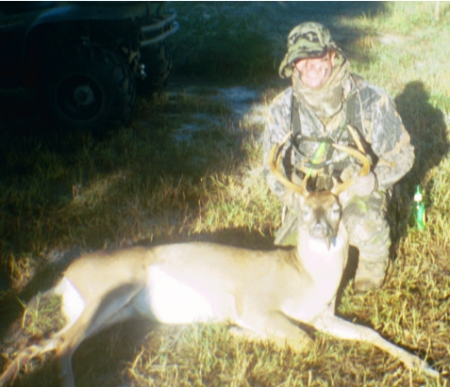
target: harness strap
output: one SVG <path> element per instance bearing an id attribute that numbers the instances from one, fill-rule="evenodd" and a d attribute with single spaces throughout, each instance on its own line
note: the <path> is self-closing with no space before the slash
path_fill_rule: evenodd
<path id="1" fill-rule="evenodd" d="M 347 124 L 354 126 L 356 119 L 356 104 L 354 100 L 357 92 L 353 92 L 347 99 L 343 108 L 346 109 L 346 120 L 335 133 L 334 139 L 330 137 L 315 137 L 303 136 L 301 122 L 300 118 L 299 103 L 293 92 L 292 94 L 291 111 L 291 117 L 290 128 L 293 134 L 292 145 L 292 150 L 303 158 L 305 157 L 300 150 L 300 144 L 304 142 L 304 141 L 315 142 L 322 144 L 326 144 L 326 156 L 324 162 L 317 164 L 314 160 L 310 161 L 304 161 L 305 167 L 316 169 L 325 168 L 325 173 L 329 173 L 328 168 L 330 165 L 341 162 L 343 160 L 340 160 L 333 162 L 332 157 L 335 148 L 331 145 L 334 143 L 338 143 L 344 133 L 347 129 Z M 352 74 L 352 80 L 356 85 L 356 82 Z M 319 149 L 324 146 L 323 145 L 319 145 Z"/>

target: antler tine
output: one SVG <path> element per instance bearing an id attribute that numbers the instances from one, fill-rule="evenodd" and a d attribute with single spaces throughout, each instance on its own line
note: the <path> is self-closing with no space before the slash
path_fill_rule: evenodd
<path id="1" fill-rule="evenodd" d="M 365 151 L 360 138 L 359 137 L 357 130 L 352 126 L 349 124 L 347 124 L 347 128 L 353 139 L 356 145 L 358 150 L 363 154 L 365 153 Z"/>
<path id="2" fill-rule="evenodd" d="M 281 144 L 276 143 L 272 148 L 269 155 L 269 165 L 272 172 L 279 181 L 286 187 L 303 196 L 307 195 L 305 180 L 302 186 L 295 184 L 288 179 L 280 170 L 281 154 L 281 150 L 291 135 L 292 131 L 286 135 Z M 369 174 L 371 165 L 369 159 L 362 152 L 352 148 L 337 144 L 333 144 L 333 147 L 338 150 L 345 152 L 353 156 L 362 162 L 362 167 L 359 176 L 365 176 Z M 333 188 L 333 193 L 337 195 L 347 189 L 354 181 L 351 179 Z M 362 148 L 362 144 L 358 142 L 358 148 Z M 353 132 L 352 135 L 355 139 L 355 135 Z"/>
<path id="3" fill-rule="evenodd" d="M 340 150 L 349 154 L 361 161 L 363 165 L 359 174 L 361 176 L 365 176 L 369 174 L 371 165 L 369 159 L 361 152 L 353 148 L 352 148 L 337 144 L 333 144 L 333 148 Z M 351 179 L 335 187 L 331 190 L 337 195 L 344 191 L 348 188 L 353 184 L 353 179 Z"/>
<path id="4" fill-rule="evenodd" d="M 307 192 L 304 186 L 300 186 L 290 181 L 280 170 L 281 154 L 281 150 L 284 145 L 292 134 L 291 130 L 285 137 L 281 143 L 281 144 L 275 143 L 270 151 L 269 158 L 269 165 L 272 172 L 281 184 L 282 184 L 287 188 L 291 189 L 295 192 L 303 196 L 305 196 Z"/>
<path id="5" fill-rule="evenodd" d="M 353 148 L 344 146 L 339 144 L 333 144 L 334 148 L 345 152 L 353 156 L 362 162 L 363 165 L 359 175 L 361 176 L 365 176 L 370 172 L 370 168 L 371 166 L 370 161 L 365 154 Z"/>

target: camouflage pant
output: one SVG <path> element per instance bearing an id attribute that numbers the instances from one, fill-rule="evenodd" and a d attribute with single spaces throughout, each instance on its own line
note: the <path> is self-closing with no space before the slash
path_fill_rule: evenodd
<path id="1" fill-rule="evenodd" d="M 355 289 L 363 291 L 380 287 L 384 280 L 389 261 L 389 249 L 391 244 L 389 227 L 386 217 L 386 193 L 378 191 L 367 197 L 354 197 L 348 202 L 343 210 L 342 220 L 345 226 L 349 236 L 349 244 L 356 247 L 359 252 L 358 266 L 356 271 L 354 283 Z M 296 246 L 297 228 L 298 217 L 293 212 L 289 212 L 282 226 L 278 232 L 274 244 L 283 246 L 292 245 Z"/>

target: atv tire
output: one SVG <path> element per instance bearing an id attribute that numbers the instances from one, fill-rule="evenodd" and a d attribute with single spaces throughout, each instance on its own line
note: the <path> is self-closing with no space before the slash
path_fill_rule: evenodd
<path id="1" fill-rule="evenodd" d="M 166 42 L 163 42 L 159 44 L 141 49 L 141 57 L 140 62 L 145 65 L 146 78 L 138 83 L 138 92 L 142 95 L 148 96 L 160 91 L 167 87 L 171 75 L 173 70 L 172 58 L 170 50 Z"/>
<path id="2" fill-rule="evenodd" d="M 56 125 L 74 130 L 92 131 L 99 134 L 107 132 L 120 126 L 129 124 L 134 108 L 136 96 L 135 82 L 128 66 L 120 61 L 114 52 L 95 46 L 88 46 L 84 45 L 69 48 L 57 54 L 46 56 L 47 60 L 42 66 L 41 76 L 37 88 L 38 101 L 41 105 L 42 111 L 45 118 Z M 48 58 L 53 59 L 50 64 Z"/>

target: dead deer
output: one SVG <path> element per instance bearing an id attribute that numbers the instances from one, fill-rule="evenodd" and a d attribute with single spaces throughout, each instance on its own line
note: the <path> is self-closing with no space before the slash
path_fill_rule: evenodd
<path id="1" fill-rule="evenodd" d="M 422 371 L 436 378 L 439 374 L 418 357 L 387 341 L 372 329 L 349 322 L 335 316 L 336 296 L 347 260 L 349 239 L 341 220 L 341 208 L 338 196 L 349 184 L 337 185 L 330 191 L 308 193 L 305 184 L 298 186 L 289 181 L 279 169 L 280 146 L 274 146 L 271 153 L 270 167 L 287 189 L 296 191 L 302 220 L 298 227 L 298 248 L 260 251 L 209 243 L 171 244 L 146 248 L 142 247 L 96 252 L 79 258 L 70 265 L 59 283 L 48 292 L 62 296 L 62 308 L 68 319 L 69 323 L 52 337 L 22 350 L 6 368 L 0 378 L 0 386 L 5 386 L 31 358 L 52 350 L 59 360 L 64 387 L 75 387 L 72 365 L 72 356 L 82 341 L 111 325 L 133 317 L 142 316 L 167 324 L 181 324 L 218 321 L 234 325 L 250 338 L 267 339 L 281 346 L 289 345 L 295 350 L 304 350 L 311 342 L 309 336 L 297 326 L 300 322 L 338 338 L 370 343 L 384 350 L 404 363 L 406 367 Z M 370 166 L 368 159 L 355 149 L 334 145 L 338 149 L 350 153 L 362 162 L 361 174 L 368 173 Z"/>

